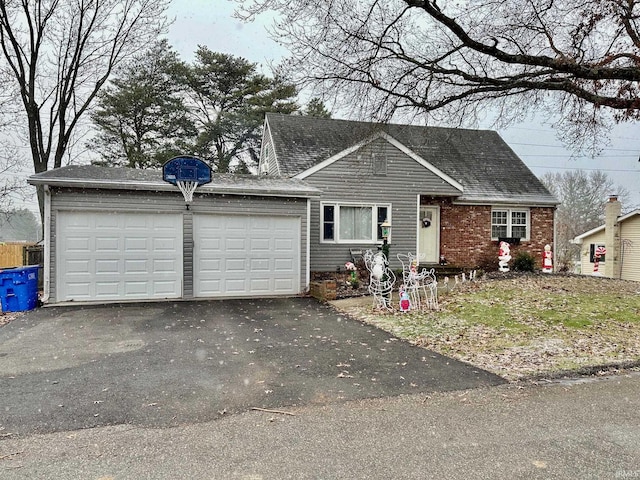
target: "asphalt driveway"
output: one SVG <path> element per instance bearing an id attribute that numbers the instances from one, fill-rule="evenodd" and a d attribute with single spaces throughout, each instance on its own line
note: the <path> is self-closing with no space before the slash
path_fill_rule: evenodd
<path id="1" fill-rule="evenodd" d="M 338 402 L 357 399 L 475 388 L 505 383 L 500 377 L 401 341 L 387 333 L 349 318 L 330 307 L 308 298 L 151 303 L 86 307 L 52 307 L 29 312 L 0 329 L 0 437 L 9 433 L 13 436 L 122 424 L 163 427 L 203 422 L 253 408 L 284 409 L 288 406 Z"/>

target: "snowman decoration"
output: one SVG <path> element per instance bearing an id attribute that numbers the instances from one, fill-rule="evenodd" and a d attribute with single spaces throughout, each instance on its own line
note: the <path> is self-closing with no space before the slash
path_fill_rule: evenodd
<path id="1" fill-rule="evenodd" d="M 378 281 L 382 280 L 384 272 L 384 264 L 385 258 L 381 255 L 376 255 L 373 259 L 374 264 L 371 272 L 372 276 Z"/>
<path id="2" fill-rule="evenodd" d="M 509 243 L 504 241 L 500 241 L 499 258 L 499 271 L 504 272 L 509 272 L 509 267 L 508 263 L 511 259 Z"/>

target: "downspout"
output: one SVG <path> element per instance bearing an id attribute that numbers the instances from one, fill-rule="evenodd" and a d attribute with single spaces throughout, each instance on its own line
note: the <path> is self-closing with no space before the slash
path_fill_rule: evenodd
<path id="1" fill-rule="evenodd" d="M 305 292 L 309 292 L 310 286 L 310 258 L 311 228 L 310 224 L 311 214 L 311 199 L 307 197 L 307 204 L 306 227 L 306 233 L 307 231 L 306 240 L 306 255 L 305 288 Z"/>
<path id="2" fill-rule="evenodd" d="M 557 215 L 556 215 L 558 208 L 557 204 L 554 208 L 553 223 L 553 250 L 557 255 L 557 220 L 556 222 Z M 553 272 L 556 273 L 557 271 L 557 258 L 553 263 Z M 569 273 L 574 273 L 573 271 Z"/>
<path id="3" fill-rule="evenodd" d="M 44 220 L 43 218 L 44 226 L 44 263 L 43 274 L 44 274 L 42 303 L 48 303 L 50 294 L 50 279 L 51 257 L 51 192 L 48 185 L 43 185 L 44 195 Z"/>
<path id="4" fill-rule="evenodd" d="M 420 261 L 420 253 L 421 255 L 420 248 L 420 217 L 421 195 L 417 194 L 415 223 L 416 227 L 416 247 L 415 251 L 418 258 Z M 438 245 L 439 250 L 438 253 L 438 257 L 442 253 L 440 250 L 440 245 Z"/>

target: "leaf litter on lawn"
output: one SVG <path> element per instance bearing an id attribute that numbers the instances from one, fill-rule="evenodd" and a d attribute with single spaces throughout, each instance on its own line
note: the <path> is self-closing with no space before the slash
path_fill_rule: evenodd
<path id="1" fill-rule="evenodd" d="M 573 275 L 511 274 L 503 278 L 492 278 L 459 284 L 453 289 L 440 291 L 440 307 L 438 311 L 416 311 L 408 313 L 375 311 L 370 301 L 352 303 L 337 301 L 334 305 L 355 317 L 423 347 L 470 363 L 512 380 L 542 377 L 551 377 L 572 372 L 591 371 L 614 365 L 628 365 L 640 362 L 640 283 Z"/>

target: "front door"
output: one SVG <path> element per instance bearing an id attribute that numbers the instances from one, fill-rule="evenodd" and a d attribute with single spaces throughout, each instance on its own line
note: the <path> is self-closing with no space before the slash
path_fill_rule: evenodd
<path id="1" fill-rule="evenodd" d="M 419 210 L 418 227 L 418 236 L 419 258 L 420 263 L 438 263 L 440 246 L 439 247 L 440 214 L 439 207 L 431 206 L 425 206 L 421 205 Z"/>

